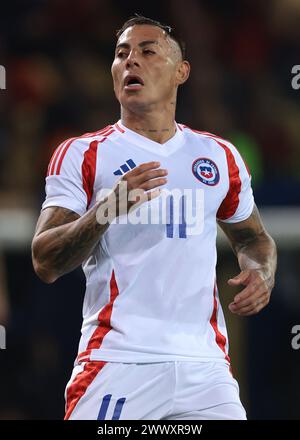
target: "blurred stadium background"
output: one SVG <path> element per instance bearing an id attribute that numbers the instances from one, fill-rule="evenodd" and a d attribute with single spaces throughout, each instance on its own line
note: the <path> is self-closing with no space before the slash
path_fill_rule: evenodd
<path id="1" fill-rule="evenodd" d="M 251 419 L 300 419 L 300 350 L 293 350 L 291 328 L 300 323 L 300 91 L 292 88 L 292 67 L 300 63 L 300 0 L 294 0 L 180 0 L 153 1 L 148 6 L 138 1 L 104 0 L 14 0 L 0 4 L 0 64 L 6 67 L 7 89 L 0 91 L 0 321 L 7 331 L 6 350 L 0 350 L 0 419 L 61 419 L 64 413 L 63 390 L 70 375 L 79 337 L 84 280 L 80 269 L 49 286 L 41 283 L 33 273 L 30 254 L 30 243 L 35 223 L 44 195 L 44 177 L 48 161 L 55 147 L 64 139 L 101 128 L 119 117 L 119 109 L 113 94 L 110 70 L 115 42 L 114 33 L 130 15 L 137 12 L 173 25 L 186 41 L 188 58 L 192 65 L 192 77 L 179 93 L 177 120 L 198 129 L 216 133 L 233 141 L 244 156 L 251 170 L 256 200 L 269 230 L 276 240 L 279 248 L 279 270 L 271 304 L 259 316 L 243 319 L 226 313 L 231 344 L 231 355 L 234 374 L 239 379 L 242 399 Z M 226 280 L 239 271 L 234 256 L 220 236 L 218 269 L 220 290 L 225 313 L 233 293 L 226 285 Z"/>

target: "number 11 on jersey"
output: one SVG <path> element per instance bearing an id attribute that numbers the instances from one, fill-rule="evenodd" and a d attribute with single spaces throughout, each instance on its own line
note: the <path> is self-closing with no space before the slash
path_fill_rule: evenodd
<path id="1" fill-rule="evenodd" d="M 182 195 L 180 198 L 176 198 L 171 194 L 167 199 L 166 204 L 167 210 L 166 233 L 167 238 L 186 238 L 191 235 L 199 235 L 203 232 L 204 218 L 204 192 L 201 188 L 196 191 L 196 200 L 193 200 L 193 195 L 191 190 L 186 194 Z"/>

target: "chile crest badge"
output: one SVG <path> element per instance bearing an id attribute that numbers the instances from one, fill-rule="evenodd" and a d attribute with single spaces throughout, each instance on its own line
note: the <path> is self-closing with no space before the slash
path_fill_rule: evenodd
<path id="1" fill-rule="evenodd" d="M 220 179 L 220 174 L 217 166 L 211 159 L 205 158 L 198 158 L 193 162 L 192 167 L 192 171 L 195 177 L 203 183 L 210 186 L 214 186 L 217 185 Z"/>

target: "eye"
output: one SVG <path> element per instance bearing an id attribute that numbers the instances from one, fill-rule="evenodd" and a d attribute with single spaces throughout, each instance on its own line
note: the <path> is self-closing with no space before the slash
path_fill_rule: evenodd
<path id="1" fill-rule="evenodd" d="M 147 55 L 150 54 L 148 55 L 152 54 L 155 54 L 155 52 L 149 49 L 146 49 L 142 52 Z"/>
<path id="2" fill-rule="evenodd" d="M 127 57 L 127 53 L 125 52 L 118 52 L 117 55 L 117 57 L 122 59 L 123 58 Z"/>

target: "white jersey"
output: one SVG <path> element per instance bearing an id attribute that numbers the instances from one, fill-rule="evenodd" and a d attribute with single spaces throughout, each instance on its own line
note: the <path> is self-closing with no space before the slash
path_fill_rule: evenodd
<path id="1" fill-rule="evenodd" d="M 46 198 L 42 209 L 52 206 L 64 207 L 82 215 L 96 203 L 96 197 L 100 190 L 112 188 L 121 175 L 145 162 L 157 161 L 168 170 L 168 181 L 165 187 L 172 194 L 173 189 L 201 194 L 197 205 L 195 196 L 189 208 L 195 217 L 201 219 L 200 227 L 195 231 L 191 229 L 185 217 L 188 210 L 186 195 L 180 197 L 178 222 L 175 221 L 175 207 L 173 196 L 168 195 L 167 220 L 151 224 L 113 222 L 102 236 L 92 255 L 84 262 L 83 267 L 86 277 L 86 290 L 83 307 L 83 323 L 77 363 L 96 360 L 121 362 L 200 361 L 229 361 L 227 331 L 216 285 L 216 249 L 217 219 L 227 222 L 241 222 L 252 214 L 254 203 L 251 185 L 251 178 L 239 153 L 231 143 L 209 133 L 196 131 L 181 124 L 176 124 L 177 130 L 174 136 L 164 144 L 157 143 L 127 128 L 120 121 L 98 132 L 67 140 L 57 148 L 50 162 L 46 182 Z M 139 207 L 149 213 L 161 196 Z"/>

